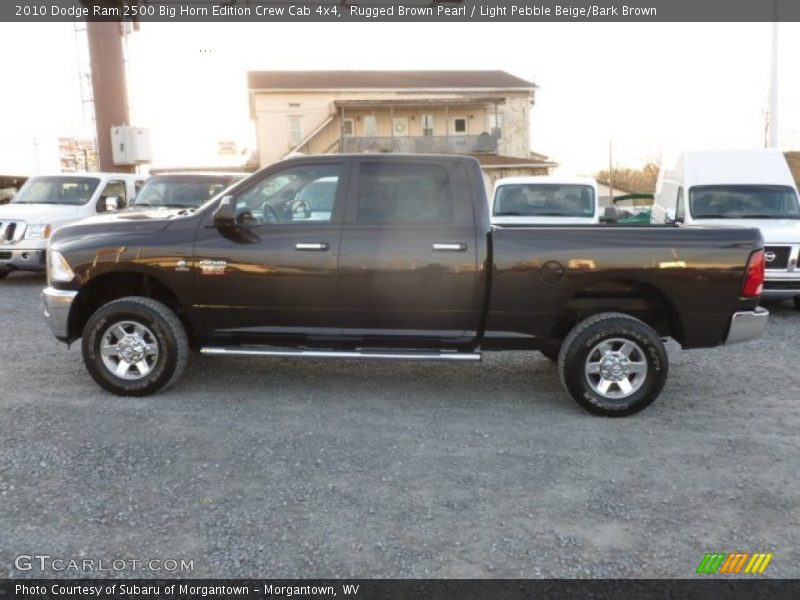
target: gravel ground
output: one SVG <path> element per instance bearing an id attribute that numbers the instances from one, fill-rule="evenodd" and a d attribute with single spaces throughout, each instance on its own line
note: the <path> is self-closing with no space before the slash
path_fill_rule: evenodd
<path id="1" fill-rule="evenodd" d="M 800 578 L 800 460 L 798 454 L 800 367 L 800 315 L 787 305 L 768 305 L 773 314 L 766 339 L 728 348 L 683 352 L 670 343 L 671 374 L 662 397 L 641 415 L 615 420 L 588 416 L 562 391 L 553 365 L 535 353 L 497 353 L 478 365 L 193 357 L 183 379 L 166 393 L 147 399 L 121 399 L 100 391 L 84 370 L 77 345 L 68 350 L 52 338 L 38 312 L 41 276 L 16 273 L 1 283 L 0 407 L 4 431 L 0 439 L 0 576 L 42 576 L 42 571 L 16 571 L 13 558 L 20 554 L 45 554 L 66 559 L 193 559 L 192 577 L 691 577 L 705 552 L 762 551 L 775 553 L 766 576 Z M 118 576 L 162 576 L 182 573 L 123 571 Z M 51 572 L 43 574 L 74 576 L 91 573 Z"/>

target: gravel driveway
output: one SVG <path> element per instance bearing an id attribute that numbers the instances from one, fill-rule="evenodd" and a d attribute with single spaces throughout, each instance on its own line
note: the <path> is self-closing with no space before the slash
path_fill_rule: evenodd
<path id="1" fill-rule="evenodd" d="M 769 305 L 772 315 L 766 339 L 728 348 L 685 352 L 670 343 L 671 374 L 661 399 L 638 416 L 614 420 L 585 415 L 561 389 L 554 366 L 536 353 L 496 353 L 479 365 L 193 357 L 183 379 L 166 393 L 147 399 L 119 399 L 100 390 L 85 372 L 77 345 L 70 350 L 53 339 L 39 315 L 38 294 L 44 284 L 42 276 L 15 273 L 0 284 L 0 406 L 3 428 L 0 444 L 0 576 L 41 576 L 43 572 L 15 570 L 14 556 L 40 554 L 69 559 L 193 561 L 192 572 L 112 571 L 103 575 L 222 577 L 690 577 L 706 552 L 761 551 L 775 553 L 766 576 L 800 578 L 800 457 L 800 314 L 787 305 Z M 92 573 L 50 571 L 44 575 L 78 576 Z"/>

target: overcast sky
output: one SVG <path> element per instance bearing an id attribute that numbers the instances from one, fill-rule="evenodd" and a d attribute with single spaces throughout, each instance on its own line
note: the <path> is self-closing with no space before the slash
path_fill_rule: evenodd
<path id="1" fill-rule="evenodd" d="M 590 174 L 607 166 L 609 140 L 613 141 L 615 166 L 636 166 L 683 149 L 711 147 L 762 147 L 768 96 L 771 24 L 756 24 L 428 23 L 258 24 L 144 24 L 129 42 L 129 88 L 134 124 L 151 128 L 155 165 L 170 166 L 214 163 L 217 140 L 234 140 L 242 147 L 254 147 L 253 124 L 249 121 L 245 72 L 260 69 L 503 69 L 540 85 L 532 115 L 532 149 L 560 162 L 564 173 Z M 0 54 L 3 58 L 3 90 L 0 96 L 0 171 L 33 170 L 37 154 L 40 168 L 53 168 L 55 137 L 86 134 L 88 123 L 83 117 L 78 82 L 80 47 L 72 24 L 4 24 L 0 24 Z M 780 25 L 780 147 L 800 150 L 800 75 L 796 59 L 800 54 L 800 23 Z"/>

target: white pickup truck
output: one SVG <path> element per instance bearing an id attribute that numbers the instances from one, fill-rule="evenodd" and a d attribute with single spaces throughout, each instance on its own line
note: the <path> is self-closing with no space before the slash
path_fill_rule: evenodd
<path id="1" fill-rule="evenodd" d="M 103 212 L 125 208 L 134 197 L 139 187 L 144 183 L 145 177 L 141 175 L 114 173 L 81 173 L 30 177 L 16 195 L 10 204 L 0 206 L 0 280 L 15 270 L 36 271 L 45 271 L 45 254 L 49 237 L 57 228 Z"/>
<path id="2" fill-rule="evenodd" d="M 579 177 L 553 176 L 534 176 L 500 178 L 495 185 L 491 210 L 491 223 L 499 225 L 598 224 L 600 220 L 597 184 L 593 178 Z"/>

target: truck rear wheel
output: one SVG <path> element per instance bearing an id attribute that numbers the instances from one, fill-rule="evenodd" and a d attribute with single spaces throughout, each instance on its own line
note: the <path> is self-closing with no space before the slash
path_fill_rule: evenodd
<path id="1" fill-rule="evenodd" d="M 10 273 L 10 269 L 0 267 L 0 280 L 2 280 L 6 278 Z"/>
<path id="2" fill-rule="evenodd" d="M 106 390 L 121 396 L 147 396 L 163 390 L 176 381 L 185 367 L 189 353 L 188 340 L 184 327 L 173 311 L 163 304 L 150 298 L 132 296 L 110 302 L 101 307 L 90 317 L 83 330 L 82 351 L 84 362 L 93 379 Z"/>
<path id="3" fill-rule="evenodd" d="M 800 310 L 800 295 L 794 297 L 794 305 L 797 310 Z"/>
<path id="4" fill-rule="evenodd" d="M 562 345 L 559 360 L 559 372 L 562 383 L 567 391 L 580 406 L 593 414 L 615 417 L 626 416 L 640 411 L 652 403 L 662 391 L 668 372 L 668 357 L 664 346 L 658 334 L 644 322 L 623 313 L 602 313 L 588 318 L 578 323 L 567 336 Z"/>

